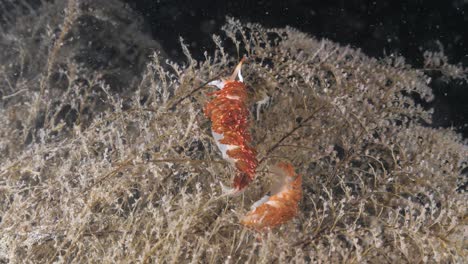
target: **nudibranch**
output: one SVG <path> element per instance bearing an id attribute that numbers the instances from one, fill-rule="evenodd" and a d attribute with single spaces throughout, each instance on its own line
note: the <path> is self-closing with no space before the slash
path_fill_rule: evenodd
<path id="1" fill-rule="evenodd" d="M 301 176 L 296 174 L 292 165 L 288 163 L 280 162 L 272 170 L 274 176 L 278 177 L 278 185 L 272 189 L 272 196 L 265 196 L 254 204 L 251 211 L 241 220 L 241 224 L 249 228 L 259 231 L 264 231 L 278 226 L 290 220 L 296 216 L 298 211 L 298 204 L 302 196 L 302 180 Z"/>
<path id="2" fill-rule="evenodd" d="M 230 78 L 212 81 L 208 84 L 216 87 L 220 90 L 207 94 L 214 98 L 205 105 L 204 113 L 212 122 L 211 130 L 215 141 L 222 154 L 222 157 L 237 169 L 232 188 L 228 191 L 224 190 L 227 195 L 233 195 L 242 192 L 255 177 L 258 163 L 256 150 L 251 145 L 252 140 L 249 131 L 249 111 L 247 106 L 248 94 L 241 72 L 242 64 L 245 58 L 239 62 Z M 273 175 L 278 182 L 272 190 L 272 196 L 265 196 L 254 204 L 251 211 L 240 221 L 244 226 L 259 231 L 267 230 L 283 224 L 297 215 L 299 202 L 302 196 L 302 177 L 296 174 L 293 167 L 290 163 L 281 162 L 272 169 Z"/>
<path id="3" fill-rule="evenodd" d="M 248 96 L 247 89 L 243 81 L 241 71 L 242 63 L 246 60 L 243 58 L 236 67 L 232 75 L 226 79 L 212 81 L 208 85 L 216 86 L 219 90 L 207 95 L 215 97 L 205 105 L 204 114 L 212 121 L 212 134 L 218 147 L 222 153 L 222 157 L 235 167 L 237 171 L 233 183 L 233 187 L 226 193 L 230 195 L 239 193 L 244 190 L 253 179 L 254 179 L 258 163 L 256 150 L 251 145 L 251 136 L 249 130 L 249 111 L 247 105 Z"/>

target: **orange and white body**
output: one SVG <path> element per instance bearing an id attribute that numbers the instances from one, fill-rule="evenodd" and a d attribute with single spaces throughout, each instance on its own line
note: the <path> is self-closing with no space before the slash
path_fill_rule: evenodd
<path id="1" fill-rule="evenodd" d="M 258 231 L 262 231 L 270 229 L 280 225 L 290 220 L 296 216 L 298 211 L 298 204 L 302 196 L 302 180 L 301 176 L 296 174 L 292 165 L 288 163 L 278 163 L 273 171 L 274 176 L 278 177 L 278 185 L 273 188 L 271 197 L 265 196 L 254 204 L 251 211 L 241 220 L 241 224 Z"/>
<path id="2" fill-rule="evenodd" d="M 255 149 L 251 145 L 251 137 L 249 131 L 249 113 L 247 105 L 248 95 L 241 73 L 242 59 L 231 76 L 227 79 L 216 80 L 208 84 L 216 87 L 220 90 L 209 94 L 215 97 L 205 105 L 204 113 L 212 122 L 212 133 L 216 143 L 222 154 L 223 158 L 233 165 L 237 170 L 232 189 L 226 192 L 230 195 L 237 194 L 244 190 L 255 177 L 258 162 Z M 302 196 L 302 177 L 295 174 L 292 164 L 282 162 L 276 165 L 272 171 L 278 183 L 272 190 L 272 196 L 266 196 L 253 205 L 252 210 L 240 221 L 244 226 L 259 231 L 267 230 L 283 224 L 297 215 L 298 204 Z"/>
<path id="3" fill-rule="evenodd" d="M 244 58 L 237 66 L 233 74 L 227 79 L 218 80 L 208 83 L 220 89 L 208 95 L 215 97 L 205 105 L 204 111 L 205 115 L 212 121 L 212 133 L 216 143 L 222 154 L 223 158 L 233 165 L 237 170 L 232 189 L 228 191 L 228 194 L 236 194 L 244 190 L 254 178 L 258 162 L 255 149 L 251 145 L 251 137 L 249 131 L 249 111 L 246 103 L 248 98 L 247 90 L 241 74 L 241 68 Z"/>

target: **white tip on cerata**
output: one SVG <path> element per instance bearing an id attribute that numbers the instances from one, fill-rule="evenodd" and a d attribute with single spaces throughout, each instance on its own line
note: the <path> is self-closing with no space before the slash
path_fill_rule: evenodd
<path id="1" fill-rule="evenodd" d="M 243 82 L 243 77 L 241 73 L 241 68 L 239 68 L 238 73 L 238 78 L 240 82 Z"/>
<path id="2" fill-rule="evenodd" d="M 222 89 L 225 85 L 225 81 L 221 80 L 215 80 L 210 82 L 209 81 L 208 85 L 217 87 L 218 89 Z"/>
<path id="3" fill-rule="evenodd" d="M 251 207 L 251 210 L 254 210 L 261 205 L 268 201 L 270 197 L 269 195 L 266 195 L 264 196 L 253 204 Z"/>

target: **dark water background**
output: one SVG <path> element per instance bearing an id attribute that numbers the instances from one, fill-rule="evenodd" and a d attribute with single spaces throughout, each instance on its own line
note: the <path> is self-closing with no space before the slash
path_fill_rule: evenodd
<path id="1" fill-rule="evenodd" d="M 310 1 L 300 0 L 278 1 L 265 0 L 255 1 L 198 1 L 176 0 L 126 0 L 129 6 L 144 16 L 147 28 L 161 44 L 170 57 L 176 60 L 182 58 L 178 36 L 182 36 L 189 45 L 194 56 L 201 59 L 205 50 L 214 50 L 214 45 L 211 39 L 211 34 L 220 32 L 220 27 L 224 24 L 226 15 L 238 18 L 244 22 L 256 22 L 268 27 L 280 27 L 291 26 L 319 38 L 325 38 L 360 49 L 370 56 L 379 57 L 393 53 L 404 56 L 413 67 L 421 67 L 423 62 L 423 50 L 438 51 L 440 41 L 451 63 L 461 63 L 468 68 L 468 0 L 434 1 L 415 0 L 411 1 L 369 1 L 355 0 L 327 1 Z M 468 83 L 458 80 L 443 82 L 439 75 L 432 73 L 433 82 L 431 83 L 436 99 L 425 107 L 435 107 L 433 125 L 437 127 L 453 127 L 468 139 Z"/>

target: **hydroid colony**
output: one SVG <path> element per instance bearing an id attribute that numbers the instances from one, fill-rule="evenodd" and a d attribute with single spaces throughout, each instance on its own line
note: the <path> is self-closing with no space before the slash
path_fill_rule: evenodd
<path id="1" fill-rule="evenodd" d="M 413 69 L 398 55 L 376 60 L 352 48 L 317 39 L 291 28 L 267 29 L 257 24 L 243 24 L 229 18 L 222 36 L 212 37 L 218 48 L 207 52 L 204 61 L 192 59 L 188 46 L 182 45 L 187 58 L 183 65 L 163 60 L 157 55 L 131 69 L 127 68 L 128 55 L 136 62 L 151 39 L 138 32 L 136 25 L 122 26 L 123 21 L 138 21 L 118 18 L 127 9 L 117 1 L 112 1 L 111 10 L 99 6 L 105 1 L 89 1 L 85 7 L 74 1 L 47 2 L 33 14 L 13 16 L 16 20 L 2 28 L 0 83 L 0 262 L 127 262 L 219 263 L 224 262 L 365 262 L 374 263 L 463 262 L 467 254 L 465 244 L 467 196 L 463 191 L 463 179 L 468 161 L 467 145 L 451 130 L 430 127 L 431 111 L 414 102 L 413 98 L 431 100 L 430 80 L 421 69 Z M 248 192 L 229 198 L 223 197 L 219 182 L 227 182 L 237 171 L 222 159 L 211 133 L 211 123 L 202 113 L 203 106 L 213 98 L 206 96 L 207 90 L 193 91 L 240 61 L 237 54 L 246 54 L 255 61 L 243 66 L 243 76 L 254 89 L 248 106 L 251 125 L 250 134 L 259 161 L 255 180 L 250 183 Z M 294 164 L 296 175 L 301 175 L 303 197 L 299 204 L 297 217 L 270 231 L 259 241 L 253 232 L 239 224 L 252 205 L 270 189 L 272 168 L 281 160 Z M 124 52 L 125 45 L 116 45 L 111 62 L 83 60 L 83 52 L 92 52 L 88 36 L 96 43 L 113 32 L 120 33 L 112 43 L 135 43 L 137 53 Z M 84 34 L 87 22 L 109 29 L 109 34 Z M 445 67 L 452 76 L 464 76 L 465 69 Z M 289 182 L 301 179 L 284 177 Z"/>

